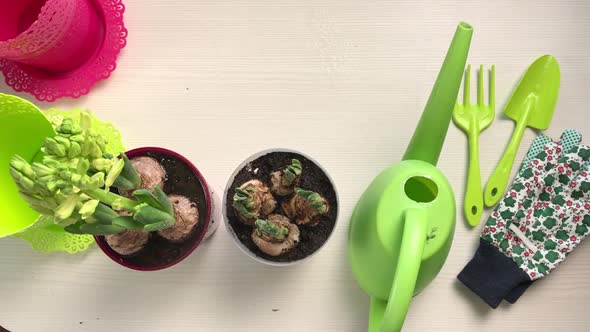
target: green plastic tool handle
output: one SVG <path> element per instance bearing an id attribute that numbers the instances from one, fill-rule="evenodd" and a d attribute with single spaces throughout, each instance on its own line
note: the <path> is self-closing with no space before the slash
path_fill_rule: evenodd
<path id="1" fill-rule="evenodd" d="M 471 121 L 471 129 L 468 134 L 469 138 L 469 167 L 466 192 L 464 202 L 464 212 L 468 223 L 472 226 L 476 226 L 481 219 L 483 208 L 483 201 L 479 157 L 479 139 L 480 131 L 476 121 Z"/>
<path id="2" fill-rule="evenodd" d="M 506 189 L 510 176 L 514 161 L 531 113 L 531 108 L 534 103 L 531 99 L 527 104 L 519 119 L 516 122 L 516 127 L 512 137 L 503 157 L 490 178 L 486 186 L 484 194 L 484 199 L 486 206 L 491 207 L 497 203 L 503 195 Z"/>
<path id="3" fill-rule="evenodd" d="M 403 235 L 395 274 L 388 301 L 379 330 L 381 332 L 388 332 L 401 331 L 409 306 L 414 290 L 421 263 L 421 259 L 426 241 L 427 233 L 427 221 L 425 209 L 417 208 L 410 208 L 405 211 L 405 217 Z"/>

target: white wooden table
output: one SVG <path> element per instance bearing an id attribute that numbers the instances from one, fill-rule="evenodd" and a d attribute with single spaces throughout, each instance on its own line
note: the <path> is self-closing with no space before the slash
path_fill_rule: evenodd
<path id="1" fill-rule="evenodd" d="M 358 197 L 378 171 L 400 159 L 427 99 L 457 23 L 463 19 L 475 27 L 469 62 L 475 64 L 497 65 L 497 101 L 499 114 L 519 77 L 534 59 L 546 53 L 556 56 L 561 65 L 562 81 L 559 102 L 548 134 L 557 138 L 565 128 L 576 128 L 590 136 L 587 108 L 590 78 L 590 3 L 586 1 L 457 1 L 247 0 L 127 0 L 126 22 L 130 31 L 129 41 L 113 77 L 79 100 L 60 101 L 54 105 L 61 108 L 86 107 L 121 128 L 127 147 L 155 145 L 174 149 L 191 159 L 214 185 L 224 186 L 234 167 L 250 154 L 273 146 L 299 149 L 316 158 L 334 177 L 341 199 L 340 219 L 331 242 L 316 256 L 305 264 L 287 268 L 270 268 L 250 260 L 233 244 L 223 225 L 213 237 L 181 265 L 157 273 L 139 273 L 117 266 L 96 248 L 78 256 L 37 254 L 23 241 L 11 238 L 0 240 L 0 324 L 14 332 L 57 331 L 312 331 L 357 332 L 366 330 L 369 300 L 357 285 L 348 266 L 346 245 L 349 216 Z M 437 279 L 413 301 L 405 325 L 405 331 L 584 331 L 590 330 L 590 244 L 583 243 L 554 274 L 532 287 L 518 303 L 492 310 L 454 279 L 475 251 L 481 226 L 474 230 L 466 225 L 459 210 L 455 239 L 449 258 Z M 453 184 L 458 202 L 462 202 L 466 175 L 466 137 L 452 124 L 439 165 Z M 482 175 L 486 182 L 507 142 L 514 124 L 500 115 L 481 138 Z M 521 160 L 535 134 L 528 129 L 517 160 Z M 11 91 L 2 83 L 0 92 Z"/>

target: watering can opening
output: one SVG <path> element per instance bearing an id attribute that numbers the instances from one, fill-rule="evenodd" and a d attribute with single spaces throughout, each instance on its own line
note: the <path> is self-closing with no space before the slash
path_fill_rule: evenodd
<path id="1" fill-rule="evenodd" d="M 429 203 L 435 200 L 438 195 L 438 187 L 436 183 L 431 179 L 426 177 L 420 176 L 414 176 L 407 180 L 404 186 L 404 190 L 407 197 L 412 200 L 419 203 Z"/>

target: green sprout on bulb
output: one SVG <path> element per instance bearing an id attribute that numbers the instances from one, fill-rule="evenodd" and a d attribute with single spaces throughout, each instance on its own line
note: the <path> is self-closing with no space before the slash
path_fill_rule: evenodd
<path id="1" fill-rule="evenodd" d="M 288 229 L 284 227 L 280 227 L 276 225 L 272 222 L 268 220 L 263 219 L 259 219 L 255 221 L 256 231 L 261 235 L 265 235 L 269 237 L 274 239 L 281 240 L 285 239 L 289 233 Z"/>
<path id="2" fill-rule="evenodd" d="M 301 175 L 302 171 L 302 166 L 301 162 L 297 159 L 292 159 L 292 164 L 285 168 L 285 169 L 283 173 L 282 181 L 284 186 L 288 187 L 292 185 L 295 180 Z"/>
<path id="3" fill-rule="evenodd" d="M 326 200 L 319 194 L 315 192 L 311 191 L 304 190 L 300 188 L 295 188 L 295 193 L 299 196 L 306 200 L 307 202 L 317 213 L 322 214 L 328 212 L 328 206 Z"/>

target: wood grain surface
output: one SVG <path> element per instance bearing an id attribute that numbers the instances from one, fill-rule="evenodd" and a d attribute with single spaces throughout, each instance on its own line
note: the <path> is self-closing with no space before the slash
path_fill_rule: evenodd
<path id="1" fill-rule="evenodd" d="M 129 41 L 112 78 L 98 85 L 89 96 L 40 106 L 67 108 L 86 107 L 120 128 L 128 148 L 156 145 L 175 150 L 192 160 L 212 183 L 222 188 L 235 167 L 250 154 L 272 147 L 296 148 L 315 158 L 330 172 L 339 190 L 341 209 L 335 235 L 319 254 L 303 264 L 285 268 L 266 267 L 248 258 L 235 246 L 223 226 L 201 248 L 180 265 L 161 272 L 139 273 L 117 266 L 96 248 L 80 255 L 35 253 L 24 241 L 10 238 L 0 240 L 0 325 L 13 332 L 133 331 L 306 331 L 359 332 L 367 329 L 369 299 L 355 282 L 348 265 L 346 247 L 349 218 L 356 201 L 371 179 L 382 169 L 400 159 L 429 94 L 458 21 L 465 20 L 475 27 L 469 63 L 497 66 L 497 119 L 481 136 L 481 161 L 484 184 L 493 170 L 511 134 L 513 123 L 500 113 L 519 77 L 534 59 L 549 52 L 560 61 L 562 77 L 561 93 L 548 135 L 558 137 L 565 128 L 575 128 L 590 136 L 587 105 L 590 81 L 590 1 L 473 0 L 469 1 L 237 0 L 125 0 Z M 455 277 L 473 255 L 482 225 L 472 230 L 464 221 L 459 204 L 455 239 L 449 258 L 437 279 L 412 302 L 404 331 L 590 331 L 590 243 L 583 243 L 559 269 L 533 286 L 518 303 L 492 310 L 457 282 Z M 465 135 L 451 124 L 439 165 L 455 189 L 457 201 L 462 202 L 466 176 L 467 144 Z M 528 129 L 516 160 L 521 160 L 536 133 Z M 1 82 L 1 92 L 12 92 Z"/>

